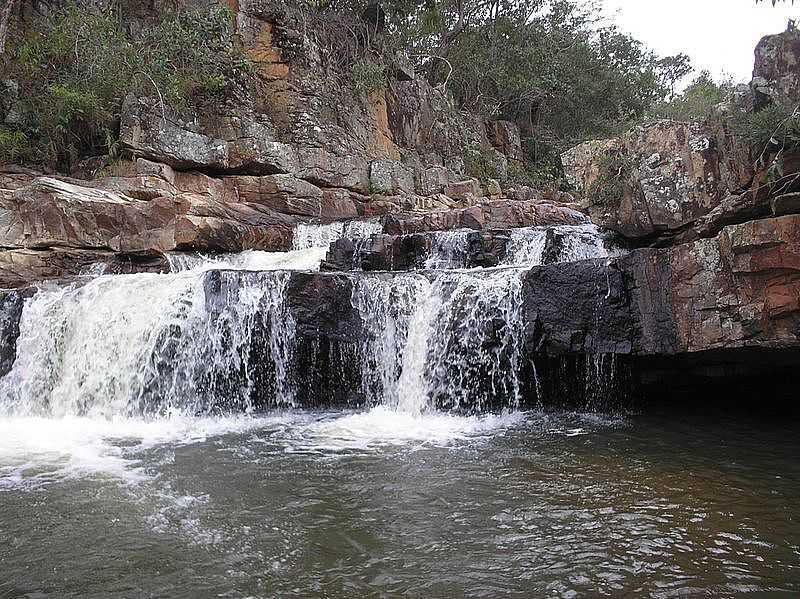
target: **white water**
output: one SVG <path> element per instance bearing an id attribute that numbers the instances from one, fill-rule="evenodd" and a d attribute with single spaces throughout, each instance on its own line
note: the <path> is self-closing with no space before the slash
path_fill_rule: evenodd
<path id="1" fill-rule="evenodd" d="M 295 250 L 320 247 L 328 248 L 331 243 L 341 238 L 354 239 L 362 239 L 381 232 L 383 227 L 378 221 L 347 221 L 345 222 L 337 222 L 325 225 L 311 224 L 298 224 L 294 231 L 293 246 Z"/>
<path id="2" fill-rule="evenodd" d="M 80 286 L 44 288 L 26 301 L 20 324 L 16 359 L 10 373 L 0 380 L 0 486 L 33 485 L 79 476 L 109 474 L 133 483 L 146 474 L 139 468 L 140 453 L 152 445 L 193 443 L 212 436 L 276 426 L 289 427 L 287 451 L 361 449 L 388 444 L 447 443 L 513 425 L 516 416 L 465 416 L 436 409 L 477 410 L 517 406 L 520 398 L 518 375 L 522 361 L 521 267 L 437 273 L 353 276 L 353 306 L 360 311 L 366 330 L 358 350 L 363 392 L 372 407 L 369 411 L 321 419 L 300 413 L 251 418 L 254 404 L 289 407 L 303 401 L 293 386 L 294 324 L 283 302 L 288 272 L 235 273 L 230 271 L 312 270 L 318 268 L 330 242 L 343 236 L 358 238 L 381 230 L 376 222 L 298 227 L 294 251 L 278 253 L 252 251 L 218 256 L 175 254 L 169 257 L 175 274 L 101 275 Z M 543 228 L 513 231 L 507 262 L 516 266 L 540 264 L 548 236 Z M 579 259 L 609 254 L 596 230 L 563 227 L 560 259 Z M 440 234 L 428 266 L 460 268 L 466 259 L 468 230 Z M 221 290 L 209 297 L 205 290 L 210 270 L 226 269 L 213 275 Z"/>
<path id="3" fill-rule="evenodd" d="M 210 254 L 186 253 L 166 253 L 171 272 L 175 273 L 190 270 L 205 270 L 220 269 L 262 271 L 287 270 L 319 270 L 320 264 L 329 249 L 325 247 L 315 247 L 285 252 L 271 252 L 250 250 L 239 253 Z"/>
<path id="4" fill-rule="evenodd" d="M 559 226 L 521 228 L 512 230 L 506 248 L 506 254 L 500 266 L 530 267 L 550 263 L 559 263 L 620 255 L 622 250 L 614 246 L 595 225 L 563 225 Z M 468 269 L 469 253 L 469 235 L 477 233 L 469 228 L 432 233 L 430 253 L 424 265 L 424 269 Z"/>
<path id="5" fill-rule="evenodd" d="M 21 317 L 16 359 L 11 372 L 0 381 L 0 414 L 26 416 L 111 418 L 162 415 L 176 410 L 194 414 L 218 410 L 250 410 L 253 388 L 248 358 L 257 326 L 270 324 L 266 352 L 276 364 L 274 402 L 278 405 L 294 403 L 286 368 L 294 326 L 283 306 L 286 273 L 260 273 L 226 288 L 227 300 L 221 307 L 207 306 L 203 272 L 191 271 L 173 275 L 143 274 L 99 277 L 82 286 L 43 290 L 27 300 Z M 236 274 L 221 272 L 219 277 L 223 285 Z"/>
<path id="6" fill-rule="evenodd" d="M 514 407 L 519 403 L 520 393 L 518 377 L 522 352 L 521 269 L 500 269 L 485 272 L 441 273 L 431 280 L 424 276 L 411 273 L 391 277 L 365 276 L 354 280 L 353 304 L 360 310 L 366 329 L 360 350 L 362 364 L 364 393 L 374 405 L 381 404 L 404 414 L 425 414 L 439 407 L 483 410 L 492 403 Z"/>
<path id="7" fill-rule="evenodd" d="M 190 270 L 230 269 L 235 270 L 266 271 L 283 270 L 318 270 L 328 251 L 330 244 L 339 239 L 346 238 L 358 240 L 380 232 L 382 228 L 381 223 L 374 221 L 347 221 L 324 225 L 316 224 L 298 224 L 294 230 L 293 249 L 286 252 L 271 252 L 256 250 L 249 250 L 237 253 L 206 254 L 194 252 L 171 252 L 166 255 L 172 273 Z"/>
<path id="8" fill-rule="evenodd" d="M 431 246 L 430 255 L 425 263 L 425 269 L 459 269 L 466 268 L 468 256 L 468 235 L 476 232 L 470 229 L 456 229 L 458 230 L 438 232 L 434 233 Z"/>
<path id="9" fill-rule="evenodd" d="M 595 225 L 561 225 L 563 226 L 520 228 L 512 231 L 503 264 L 511 266 L 536 266 L 548 263 L 562 263 L 621 255 L 622 250 L 612 245 Z"/>

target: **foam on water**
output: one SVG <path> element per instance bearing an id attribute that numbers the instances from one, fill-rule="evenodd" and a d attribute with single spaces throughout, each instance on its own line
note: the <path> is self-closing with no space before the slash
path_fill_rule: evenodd
<path id="1" fill-rule="evenodd" d="M 370 410 L 316 423 L 307 429 L 306 433 L 310 448 L 331 451 L 376 449 L 385 446 L 403 445 L 413 448 L 449 445 L 460 441 L 475 440 L 486 435 L 495 435 L 503 430 L 517 425 L 525 421 L 526 416 L 520 412 L 509 412 L 498 415 L 462 416 L 444 412 L 431 412 L 424 414 L 415 414 L 396 410 L 386 406 L 378 406 Z"/>
<path id="2" fill-rule="evenodd" d="M 217 269 L 246 270 L 253 271 L 290 270 L 318 270 L 327 253 L 327 246 L 322 247 L 312 247 L 284 252 L 271 252 L 252 250 L 236 253 L 212 254 L 186 253 L 170 253 L 166 255 L 172 273 L 194 270 L 198 271 Z"/>
<path id="3" fill-rule="evenodd" d="M 406 445 L 411 448 L 429 445 L 440 446 L 495 433 L 523 422 L 527 416 L 521 413 L 505 413 L 500 415 L 466 416 L 435 412 L 417 415 L 401 412 L 382 405 L 368 411 L 336 414 L 298 411 L 285 411 L 254 416 L 244 415 L 217 417 L 188 417 L 177 414 L 153 420 L 131 418 L 105 419 L 82 417 L 49 418 L 33 417 L 0 417 L 0 489 L 32 489 L 54 483 L 89 477 L 110 477 L 127 485 L 138 485 L 153 479 L 147 450 L 159 447 L 175 447 L 206 442 L 222 436 L 267 432 L 271 443 L 279 443 L 286 452 L 338 452 L 344 450 L 371 450 L 386 446 Z"/>
<path id="4" fill-rule="evenodd" d="M 291 422 L 296 416 L 287 412 L 270 416 L 252 417 L 243 415 L 220 418 L 199 418 L 176 415 L 155 420 L 129 418 L 111 419 L 80 417 L 49 418 L 35 417 L 0 417 L 0 488 L 32 488 L 55 482 L 90 476 L 109 476 L 126 483 L 137 484 L 150 478 L 146 473 L 141 453 L 160 444 L 181 445 L 203 442 L 210 438 Z"/>

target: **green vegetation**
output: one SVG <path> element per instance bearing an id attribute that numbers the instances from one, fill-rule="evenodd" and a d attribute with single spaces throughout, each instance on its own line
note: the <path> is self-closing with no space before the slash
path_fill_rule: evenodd
<path id="1" fill-rule="evenodd" d="M 468 176 L 475 178 L 482 182 L 492 179 L 500 179 L 500 174 L 495 153 L 486 149 L 474 149 L 465 153 L 465 171 Z"/>
<path id="2" fill-rule="evenodd" d="M 519 126 L 527 153 L 526 163 L 535 177 L 556 175 L 559 152 L 583 140 L 616 134 L 648 115 L 654 105 L 668 97 L 677 82 L 691 70 L 686 56 L 659 58 L 640 43 L 612 26 L 601 24 L 599 11 L 593 3 L 565 0 L 384 0 L 381 10 L 367 0 L 319 0 L 304 6 L 304 18 L 312 22 L 318 45 L 325 50 L 328 64 L 350 66 L 361 89 L 375 89 L 384 83 L 374 65 L 389 65 L 399 51 L 410 57 L 418 73 L 424 75 L 432 85 L 451 93 L 460 109 L 513 121 Z M 474 172 L 486 171 L 485 165 L 475 164 Z M 369 57 L 369 71 L 365 70 L 365 57 Z"/>
<path id="3" fill-rule="evenodd" d="M 318 52 L 322 70 L 366 95 L 384 88 L 398 54 L 408 57 L 417 71 L 439 90 L 452 96 L 461 110 L 515 122 L 520 127 L 526 167 L 513 166 L 511 176 L 520 181 L 552 181 L 560 178 L 559 153 L 583 140 L 615 135 L 646 118 L 696 119 L 707 115 L 711 107 L 729 95 L 731 83 L 718 84 L 704 72 L 682 93 L 676 94 L 676 84 L 692 71 L 687 56 L 660 57 L 601 18 L 597 3 L 574 0 L 356 0 L 301 0 L 286 7 Z M 125 11 L 135 3 L 120 1 L 116 11 L 98 12 L 88 0 L 73 0 L 67 7 L 50 15 L 34 34 L 22 39 L 10 38 L 6 54 L 0 55 L 3 77 L 19 84 L 15 125 L 0 127 L 0 160 L 40 161 L 66 170 L 83 156 L 116 153 L 121 104 L 128 93 L 148 94 L 170 108 L 199 110 L 246 97 L 252 69 L 232 30 L 232 13 L 220 5 L 172 14 L 135 35 L 125 30 Z M 468 169 L 484 178 L 496 176 L 496 165 L 487 156 L 468 157 Z"/>
<path id="4" fill-rule="evenodd" d="M 632 193 L 630 186 L 634 164 L 630 157 L 618 149 L 612 148 L 605 151 L 598 162 L 598 176 L 587 191 L 587 196 L 593 198 L 596 203 L 610 208 L 618 205 L 620 200 L 628 193 Z"/>
<path id="5" fill-rule="evenodd" d="M 776 188 L 778 192 L 794 183 L 798 177 L 798 173 L 785 174 L 784 169 L 785 158 L 800 151 L 800 107 L 789 108 L 779 103 L 774 103 L 757 112 L 742 114 L 734 121 L 734 131 L 736 135 L 750 145 L 756 168 L 766 171 L 766 183 Z"/>
<path id="6" fill-rule="evenodd" d="M 366 60 L 360 60 L 352 66 L 352 74 L 354 83 L 357 89 L 366 93 L 370 93 L 384 89 L 386 85 L 386 81 L 385 66 L 373 63 Z"/>
<path id="7" fill-rule="evenodd" d="M 730 80 L 719 83 L 715 82 L 708 71 L 702 71 L 682 93 L 673 96 L 670 100 L 657 104 L 652 111 L 652 118 L 669 119 L 679 121 L 703 120 L 709 116 L 713 107 L 727 100 L 733 92 L 734 84 Z"/>
<path id="8" fill-rule="evenodd" d="M 135 38 L 126 36 L 118 14 L 93 12 L 78 4 L 72 4 L 51 16 L 40 31 L 14 43 L 4 66 L 6 76 L 19 84 L 19 110 L 23 119 L 12 129 L 0 129 L 0 159 L 42 161 L 66 170 L 84 155 L 115 153 L 121 104 L 127 93 L 145 91 L 175 109 L 202 108 L 205 104 L 219 102 L 223 96 L 240 93 L 246 83 L 250 68 L 244 54 L 233 42 L 230 11 L 222 7 L 179 13 L 167 18 Z"/>

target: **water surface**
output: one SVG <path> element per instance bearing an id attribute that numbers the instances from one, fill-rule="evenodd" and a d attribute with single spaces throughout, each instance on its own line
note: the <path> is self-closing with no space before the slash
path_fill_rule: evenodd
<path id="1" fill-rule="evenodd" d="M 84 419 L 4 418 L 0 427 L 0 597 L 187 597 L 320 597 L 662 597 L 713 596 L 790 597 L 800 593 L 800 442 L 790 424 L 734 420 L 526 413 L 466 418 L 442 414 L 417 417 L 378 407 L 370 413 L 290 412 L 223 418 L 113 421 Z"/>

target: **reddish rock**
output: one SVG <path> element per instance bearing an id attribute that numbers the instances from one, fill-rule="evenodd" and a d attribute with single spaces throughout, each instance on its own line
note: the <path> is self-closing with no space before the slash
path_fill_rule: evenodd
<path id="1" fill-rule="evenodd" d="M 537 201 L 496 200 L 483 202 L 475 206 L 418 215 L 405 213 L 387 216 L 384 221 L 384 232 L 395 235 L 462 228 L 469 228 L 477 230 L 504 229 L 532 226 L 586 224 L 590 220 L 583 214 L 565 206 Z"/>
<path id="2" fill-rule="evenodd" d="M 499 120 L 494 120 L 486 122 L 486 130 L 489 141 L 494 148 L 511 160 L 522 160 L 523 157 L 519 127 L 515 124 L 509 121 Z"/>
<path id="3" fill-rule="evenodd" d="M 448 184 L 445 188 L 444 195 L 454 199 L 463 201 L 472 198 L 481 196 L 481 187 L 480 182 L 476 179 L 472 178 L 466 180 Z"/>
<path id="4" fill-rule="evenodd" d="M 662 121 L 635 128 L 619 139 L 585 143 L 564 154 L 562 158 L 569 181 L 583 194 L 583 204 L 595 222 L 630 237 L 648 237 L 660 232 L 678 230 L 713 210 L 727 193 L 720 181 L 720 160 L 712 132 L 703 125 Z"/>
<path id="5" fill-rule="evenodd" d="M 260 177 L 252 176 L 238 176 L 225 178 L 225 186 L 232 194 L 237 202 L 244 204 L 257 204 L 282 213 L 315 218 L 320 216 L 323 193 L 321 189 L 314 185 L 290 175 L 273 175 Z"/>
<path id="6" fill-rule="evenodd" d="M 685 352 L 737 346 L 762 346 L 779 347 L 785 344 L 797 345 L 800 322 L 800 216 L 792 215 L 778 218 L 753 221 L 725 228 L 716 238 L 679 246 L 670 251 L 671 289 L 670 297 L 678 333 L 679 349 Z"/>

